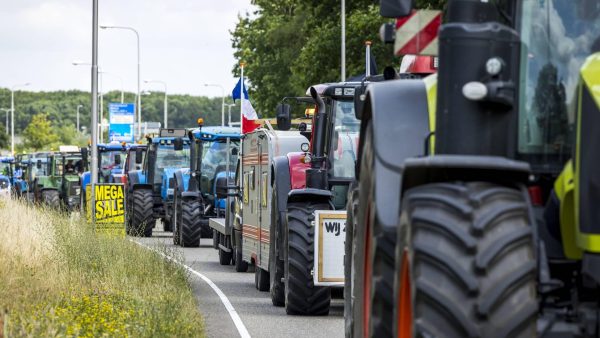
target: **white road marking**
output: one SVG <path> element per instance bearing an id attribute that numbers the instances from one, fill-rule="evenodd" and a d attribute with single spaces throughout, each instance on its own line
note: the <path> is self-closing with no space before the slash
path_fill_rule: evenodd
<path id="1" fill-rule="evenodd" d="M 153 251 L 159 254 L 164 257 L 164 258 L 181 266 L 207 283 L 215 292 L 219 297 L 221 301 L 227 310 L 229 314 L 235 325 L 238 332 L 242 338 L 250 338 L 251 336 L 237 312 L 227 297 L 217 285 L 211 280 L 207 277 L 201 273 L 167 255 L 139 242 L 129 239 L 133 242 L 143 247 Z"/>

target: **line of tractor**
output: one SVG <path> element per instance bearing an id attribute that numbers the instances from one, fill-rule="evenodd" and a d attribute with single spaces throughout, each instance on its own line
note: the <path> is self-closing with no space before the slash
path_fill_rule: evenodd
<path id="1" fill-rule="evenodd" d="M 442 26 L 427 40 L 437 42 L 438 52 L 407 38 L 404 25 L 426 30 L 411 0 L 380 0 L 381 15 L 397 21 L 380 29 L 384 41 L 396 43 L 399 57 L 411 42 L 417 55 L 404 56 L 400 72 L 389 66 L 379 75 L 367 73 L 354 81 L 309 86 L 305 96 L 282 98 L 273 118 L 251 133 L 241 134 L 239 127 L 205 126 L 200 118 L 194 128 L 162 129 L 143 144 L 99 144 L 99 182 L 124 184 L 126 234 L 150 237 L 158 220 L 171 233 L 174 246 L 199 247 L 201 238 L 211 238 L 221 265 L 231 265 L 236 272 L 254 271 L 256 289 L 270 293 L 273 306 L 284 307 L 287 315 L 328 315 L 333 289 L 343 289 L 346 337 L 600 337 L 600 214 L 596 208 L 600 202 L 599 159 L 595 146 L 600 142 L 600 6 L 596 0 L 510 0 L 502 1 L 448 0 Z M 87 149 L 63 148 L 59 152 L 41 153 L 0 160 L 18 196 L 68 210 L 82 207 L 89 180 Z"/>

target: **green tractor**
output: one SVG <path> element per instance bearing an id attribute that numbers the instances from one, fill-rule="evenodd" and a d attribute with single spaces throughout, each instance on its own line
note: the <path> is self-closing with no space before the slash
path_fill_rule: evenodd
<path id="1" fill-rule="evenodd" d="M 600 337 L 600 211 L 596 208 L 600 201 L 600 157 L 594 147 L 600 145 L 600 5 L 597 0 L 448 0 L 446 17 L 439 31 L 439 65 L 437 78 L 370 85 L 365 95 L 357 169 L 357 182 L 348 222 L 355 226 L 345 253 L 352 258 L 346 278 L 350 278 L 352 297 L 347 299 L 346 335 L 356 337 Z M 411 21 L 412 0 L 380 0 L 382 15 Z M 397 43 L 405 40 L 396 35 Z"/>
<path id="2" fill-rule="evenodd" d="M 71 211 L 78 209 L 80 200 L 80 176 L 87 168 L 87 148 L 79 148 L 75 146 L 60 146 L 59 152 L 54 152 L 47 154 L 44 162 L 40 157 L 35 164 L 38 173 L 34 179 L 34 197 L 36 202 L 47 205 L 53 208 Z"/>

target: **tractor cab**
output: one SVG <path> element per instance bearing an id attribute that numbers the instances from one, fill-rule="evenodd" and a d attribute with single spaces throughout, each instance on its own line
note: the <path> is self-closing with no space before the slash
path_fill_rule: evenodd
<path id="1" fill-rule="evenodd" d="M 41 160 L 36 160 L 36 167 L 38 171 L 34 180 L 35 194 L 36 200 L 47 204 L 53 207 L 63 207 L 69 210 L 76 209 L 80 204 L 81 182 L 80 177 L 87 168 L 87 159 L 85 159 L 85 152 L 75 146 L 60 146 L 58 152 L 49 153 L 45 169 Z"/>
<path id="2" fill-rule="evenodd" d="M 107 144 L 97 144 L 98 156 L 98 183 L 121 183 L 121 178 L 123 175 L 122 162 L 124 161 L 129 145 L 124 142 L 122 143 L 114 141 Z M 85 196 L 86 190 L 91 181 L 91 171 L 86 171 L 81 176 L 82 196 Z"/>
<path id="3" fill-rule="evenodd" d="M 349 184 L 354 180 L 354 173 L 360 128 L 360 120 L 356 119 L 354 99 L 356 89 L 361 87 L 361 82 L 347 82 L 315 85 L 307 90 L 308 97 L 298 98 L 297 102 L 309 103 L 308 109 L 312 119 L 311 132 L 303 133 L 308 139 L 308 143 L 304 145 L 303 153 L 295 153 L 288 155 L 291 159 L 296 158 L 298 165 L 306 168 L 304 175 L 298 176 L 298 180 L 292 179 L 292 188 L 313 188 L 331 190 L 333 197 L 333 203 L 336 209 L 345 209 L 346 197 Z"/>
<path id="4" fill-rule="evenodd" d="M 147 145 L 143 155 L 143 147 L 136 147 L 135 152 L 130 152 L 128 164 L 130 168 L 138 166 L 142 160 L 142 170 L 130 170 L 127 175 L 127 202 L 128 208 L 126 226 L 127 234 L 151 236 L 154 225 L 154 220 L 159 219 L 163 222 L 166 231 L 170 231 L 170 227 L 168 211 L 172 202 L 173 180 L 173 172 L 181 168 L 188 167 L 190 160 L 190 145 L 186 129 L 170 129 L 160 129 L 158 137 L 147 137 Z"/>
<path id="5" fill-rule="evenodd" d="M 218 189 L 227 189 L 228 183 L 234 180 L 236 171 L 241 137 L 239 128 L 220 126 L 203 126 L 203 120 L 199 118 L 198 123 L 199 127 L 188 132 L 191 148 L 190 160 L 186 169 L 182 169 L 173 173 L 174 185 L 174 197 L 173 210 L 171 210 L 174 244 L 180 244 L 184 246 L 198 246 L 200 236 L 207 237 L 213 235 L 208 223 L 209 218 L 220 217 L 225 217 L 226 205 L 226 198 L 217 198 Z"/>

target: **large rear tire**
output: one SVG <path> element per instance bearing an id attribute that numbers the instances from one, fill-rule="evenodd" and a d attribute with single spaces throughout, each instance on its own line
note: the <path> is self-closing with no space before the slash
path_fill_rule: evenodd
<path id="1" fill-rule="evenodd" d="M 172 223 L 171 221 L 173 232 L 173 245 L 180 245 L 180 237 L 181 215 L 181 198 L 178 194 L 178 189 L 176 184 L 174 191 L 173 211 L 172 214 Z"/>
<path id="2" fill-rule="evenodd" d="M 280 255 L 281 249 L 278 244 L 280 241 L 277 235 L 281 236 L 282 227 L 281 220 L 278 215 L 278 208 L 274 207 L 277 202 L 277 187 L 275 184 L 272 189 L 272 195 L 271 199 L 273 206 L 271 209 L 271 222 L 270 237 L 269 260 L 269 275 L 270 293 L 273 306 L 281 307 L 285 305 L 285 286 L 283 281 L 284 275 L 284 261 Z"/>
<path id="3" fill-rule="evenodd" d="M 154 223 L 153 212 L 153 200 L 152 191 L 148 189 L 138 189 L 133 191 L 132 204 L 133 217 L 131 221 L 132 225 L 131 228 L 133 232 L 132 235 L 139 236 L 151 237 Z"/>
<path id="4" fill-rule="evenodd" d="M 243 260 L 242 241 L 242 236 L 241 231 L 236 230 L 232 230 L 234 231 L 235 240 L 235 244 L 233 247 L 235 258 L 235 271 L 238 272 L 247 272 L 248 270 L 248 262 L 247 262 Z"/>
<path id="5" fill-rule="evenodd" d="M 318 287 L 314 285 L 312 272 L 314 263 L 314 228 L 311 224 L 314 219 L 314 210 L 330 210 L 329 205 L 324 203 L 304 202 L 293 202 L 288 204 L 287 213 L 287 234 L 285 242 L 287 253 L 284 258 L 285 290 L 285 303 L 286 313 L 292 315 L 328 315 L 331 298 L 331 291 L 329 287 Z"/>
<path id="6" fill-rule="evenodd" d="M 519 190 L 487 183 L 434 183 L 407 190 L 403 202 L 396 255 L 394 331 L 399 337 L 405 335 L 442 337 L 535 337 L 538 308 L 536 288 L 537 270 L 534 241 L 527 197 Z"/>
<path id="7" fill-rule="evenodd" d="M 395 244 L 395 227 L 382 225 L 377 213 L 375 189 L 378 182 L 374 171 L 374 153 L 372 124 L 368 122 L 364 135 L 364 144 L 361 151 L 360 168 L 360 179 L 358 183 L 358 196 L 352 196 L 358 199 L 358 208 L 354 209 L 352 236 L 352 244 L 348 243 L 346 251 L 352 263 L 350 270 L 346 272 L 348 280 L 351 284 L 350 308 L 345 310 L 346 335 L 356 337 L 390 337 L 392 333 L 393 310 L 388 304 L 393 296 L 394 262 Z"/>
<path id="8" fill-rule="evenodd" d="M 354 336 L 353 306 L 354 306 L 353 293 L 353 282 L 355 274 L 353 270 L 353 258 L 355 242 L 354 241 L 354 230 L 356 227 L 356 214 L 358 210 L 358 192 L 356 187 L 353 183 L 349 188 L 349 192 L 347 204 L 347 214 L 345 238 L 344 265 L 344 309 L 345 331 L 345 336 L 349 338 Z"/>
<path id="9" fill-rule="evenodd" d="M 56 190 L 43 190 L 41 194 L 43 203 L 48 206 L 54 209 L 58 210 L 60 207 L 60 199 L 59 192 Z"/>
<path id="10" fill-rule="evenodd" d="M 184 247 L 199 247 L 200 243 L 200 237 L 202 229 L 201 224 L 200 202 L 194 199 L 184 200 L 181 203 L 181 215 L 180 238 L 180 245 Z"/>

